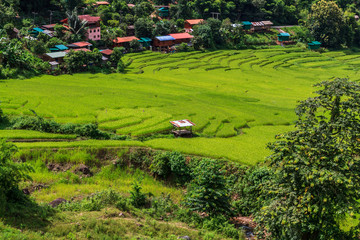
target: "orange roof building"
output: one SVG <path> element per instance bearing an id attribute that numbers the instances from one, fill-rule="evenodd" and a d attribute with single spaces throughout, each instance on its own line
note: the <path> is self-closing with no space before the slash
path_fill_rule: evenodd
<path id="1" fill-rule="evenodd" d="M 168 35 L 172 36 L 175 40 L 175 44 L 179 44 L 185 42 L 185 43 L 189 43 L 194 36 L 193 36 L 188 33 L 175 33 L 171 34 Z"/>
<path id="2" fill-rule="evenodd" d="M 127 37 L 119 37 L 113 40 L 114 44 L 114 47 L 122 47 L 120 46 L 126 47 L 124 46 L 128 47 L 130 42 L 134 40 L 140 41 L 139 40 L 137 37 L 133 36 L 129 36 Z"/>
<path id="3" fill-rule="evenodd" d="M 205 21 L 203 20 L 205 19 L 189 19 L 185 21 L 184 26 L 185 29 L 189 30 L 193 28 L 193 26 L 200 24 Z"/>

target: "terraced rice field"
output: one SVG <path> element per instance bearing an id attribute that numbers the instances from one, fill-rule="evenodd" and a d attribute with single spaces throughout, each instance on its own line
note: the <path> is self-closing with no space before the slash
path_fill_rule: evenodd
<path id="1" fill-rule="evenodd" d="M 45 76 L 24 80 L 9 80 L 0 82 L 0 106 L 5 113 L 13 115 L 30 114 L 33 109 L 38 115 L 64 123 L 80 123 L 97 122 L 100 128 L 122 134 L 129 134 L 135 137 L 152 133 L 171 130 L 169 121 L 187 118 L 196 123 L 195 132 L 202 137 L 190 139 L 158 139 L 141 143 L 156 148 L 181 150 L 186 153 L 215 157 L 222 157 L 249 164 L 262 160 L 268 153 L 265 149 L 265 143 L 272 140 L 274 135 L 290 129 L 296 118 L 294 110 L 297 101 L 309 97 L 315 89 L 311 86 L 320 81 L 338 77 L 349 77 L 353 80 L 359 79 L 360 54 L 348 52 L 329 52 L 321 54 L 293 47 L 289 48 L 279 48 L 256 50 L 198 52 L 167 54 L 148 52 L 126 55 L 125 61 L 133 59 L 127 74 L 81 74 L 57 76 Z"/>

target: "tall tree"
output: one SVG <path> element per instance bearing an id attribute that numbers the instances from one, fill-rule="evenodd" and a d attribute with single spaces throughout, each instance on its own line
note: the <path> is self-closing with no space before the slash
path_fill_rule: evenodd
<path id="1" fill-rule="evenodd" d="M 202 159 L 197 167 L 193 171 L 193 179 L 190 184 L 185 198 L 185 205 L 189 206 L 191 210 L 195 211 L 204 212 L 208 213 L 209 215 L 214 216 L 217 214 L 225 214 L 229 213 L 230 207 L 230 199 L 224 174 L 219 163 L 215 160 L 209 159 Z"/>
<path id="2" fill-rule="evenodd" d="M 331 47 L 339 47 L 340 44 L 344 43 L 344 34 L 342 31 L 345 25 L 345 20 L 343 11 L 339 8 L 335 1 L 322 0 L 313 4 L 311 8 L 311 12 L 309 15 L 307 24 L 311 32 L 315 39 L 322 42 L 324 46 Z"/>
<path id="3" fill-rule="evenodd" d="M 332 81 L 326 81 L 314 86 L 323 88 L 315 93 L 318 95 L 301 102 L 296 111 L 298 118 L 296 125 L 296 130 L 277 136 L 277 141 L 269 146 L 273 153 L 267 158 L 267 164 L 274 175 L 268 182 L 264 183 L 263 194 L 269 200 L 258 214 L 256 220 L 262 229 L 268 231 L 267 239 L 311 240 L 326 239 L 358 239 L 359 229 L 354 229 L 349 232 L 345 232 L 340 228 L 341 220 L 348 216 L 355 217 L 360 212 L 358 200 L 360 199 L 360 160 L 358 156 L 359 150 L 360 128 L 359 120 L 360 114 L 360 84 L 344 79 L 336 79 Z"/>
<path id="4" fill-rule="evenodd" d="M 153 23 L 154 25 L 153 21 L 150 20 L 146 18 L 139 18 L 135 23 L 134 25 L 135 29 L 135 33 L 136 37 L 152 37 Z"/>
<path id="5" fill-rule="evenodd" d="M 68 21 L 68 25 L 69 29 L 73 34 L 80 35 L 84 35 L 86 27 L 87 21 L 85 20 L 81 21 L 78 16 L 77 8 L 75 8 L 71 11 L 67 11 L 66 13 Z"/>

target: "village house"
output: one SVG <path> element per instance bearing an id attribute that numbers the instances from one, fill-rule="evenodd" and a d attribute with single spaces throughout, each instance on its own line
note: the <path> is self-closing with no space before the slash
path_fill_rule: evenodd
<path id="1" fill-rule="evenodd" d="M 175 39 L 174 43 L 177 44 L 186 43 L 190 43 L 192 38 L 195 36 L 193 36 L 188 33 L 174 33 L 172 34 L 168 34 Z"/>
<path id="2" fill-rule="evenodd" d="M 137 37 L 133 36 L 130 36 L 126 37 L 119 37 L 113 40 L 114 46 L 115 47 L 122 47 L 129 48 L 130 46 L 130 42 L 134 40 L 139 41 L 139 39 Z"/>
<path id="3" fill-rule="evenodd" d="M 202 19 L 189 19 L 185 21 L 184 26 L 186 32 L 188 32 L 192 31 L 192 28 L 196 25 L 203 23 L 205 21 Z"/>
<path id="4" fill-rule="evenodd" d="M 55 62 L 60 63 L 64 62 L 64 57 L 66 56 L 67 52 L 62 51 L 60 52 L 55 52 L 49 53 L 45 53 L 43 57 L 44 60 L 50 62 Z"/>
<path id="5" fill-rule="evenodd" d="M 154 38 L 153 42 L 153 46 L 160 51 L 166 51 L 170 50 L 170 46 L 171 48 L 175 43 L 175 38 L 169 35 L 165 36 L 158 36 Z"/>

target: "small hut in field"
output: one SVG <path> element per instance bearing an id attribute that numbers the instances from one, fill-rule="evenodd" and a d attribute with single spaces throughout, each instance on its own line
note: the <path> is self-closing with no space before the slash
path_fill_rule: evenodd
<path id="1" fill-rule="evenodd" d="M 186 120 L 182 120 L 170 121 L 170 122 L 174 128 L 172 131 L 175 137 L 192 137 L 193 133 L 192 132 L 192 127 L 196 125 L 188 119 L 184 119 Z"/>

